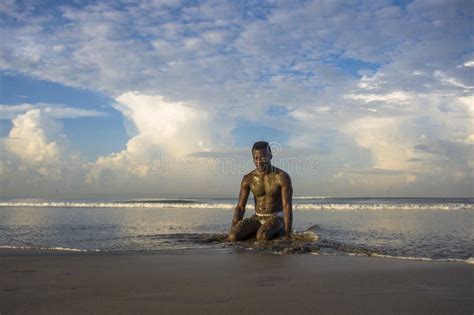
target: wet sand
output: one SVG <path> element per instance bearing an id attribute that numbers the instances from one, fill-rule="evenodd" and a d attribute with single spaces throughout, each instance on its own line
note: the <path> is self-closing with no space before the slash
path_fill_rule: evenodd
<path id="1" fill-rule="evenodd" d="M 281 255 L 246 253 L 237 253 L 232 250 L 153 252 L 89 253 L 53 252 L 41 251 L 0 249 L 0 314 L 188 314 L 346 314 L 350 313 L 371 314 L 409 313 L 418 314 L 472 314 L 474 310 L 474 266 L 460 262 L 446 262 L 414 261 L 367 257 L 299 255 Z"/>

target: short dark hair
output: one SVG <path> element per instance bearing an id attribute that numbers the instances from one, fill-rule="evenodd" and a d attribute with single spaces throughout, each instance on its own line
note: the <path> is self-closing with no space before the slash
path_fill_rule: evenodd
<path id="1" fill-rule="evenodd" d="M 271 148 L 268 142 L 264 141 L 257 141 L 259 142 L 255 142 L 252 148 L 252 153 L 255 150 L 267 150 L 271 155 Z"/>

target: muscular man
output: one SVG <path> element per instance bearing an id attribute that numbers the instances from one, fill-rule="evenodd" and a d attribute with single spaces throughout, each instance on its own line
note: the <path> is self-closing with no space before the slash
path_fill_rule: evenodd
<path id="1" fill-rule="evenodd" d="M 231 228 L 228 236 L 230 241 L 238 241 L 243 240 L 251 236 L 256 235 L 257 240 L 268 240 L 280 235 L 284 231 L 287 240 L 291 239 L 292 215 L 292 188 L 290 176 L 282 170 L 271 165 L 272 154 L 268 143 L 261 141 L 254 144 L 252 148 L 253 159 L 256 169 L 243 177 L 240 190 L 238 204 L 235 209 Z M 250 191 L 253 193 L 255 204 L 255 214 L 249 218 L 243 219 L 246 205 Z"/>

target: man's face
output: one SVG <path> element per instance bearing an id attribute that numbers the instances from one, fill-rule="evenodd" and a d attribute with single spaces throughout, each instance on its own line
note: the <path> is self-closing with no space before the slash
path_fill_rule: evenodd
<path id="1" fill-rule="evenodd" d="M 271 164 L 270 162 L 272 157 L 270 153 L 267 149 L 262 149 L 258 150 L 254 150 L 252 151 L 254 163 L 258 171 L 260 171 L 264 172 L 269 169 L 269 168 Z"/>

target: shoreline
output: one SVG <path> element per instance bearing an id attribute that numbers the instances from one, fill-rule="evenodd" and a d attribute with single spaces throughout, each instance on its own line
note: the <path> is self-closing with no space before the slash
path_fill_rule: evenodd
<path id="1" fill-rule="evenodd" d="M 206 249 L 173 251 L 101 252 L 75 252 L 17 249 L 0 249 L 0 314 L 33 313 L 37 314 L 82 313 L 118 314 L 133 313 L 153 313 L 168 314 L 183 313 L 212 314 L 273 314 L 364 313 L 471 314 L 474 309 L 473 285 L 474 267 L 462 262 L 428 261 L 356 256 L 307 255 L 277 255 L 265 253 L 249 253 L 226 249 Z"/>
<path id="2" fill-rule="evenodd" d="M 29 247 L 0 246 L 0 257 L 6 254 L 15 255 L 19 254 L 34 255 L 48 254 L 52 255 L 56 254 L 60 255 L 77 254 L 99 254 L 122 255 L 135 255 L 186 254 L 210 252 L 216 253 L 237 254 L 266 254 L 278 256 L 293 255 L 335 256 L 346 257 L 369 257 L 382 259 L 386 259 L 433 262 L 460 263 L 464 263 L 474 265 L 474 257 L 470 257 L 465 259 L 461 258 L 438 258 L 440 259 L 426 257 L 396 256 L 385 254 L 380 254 L 376 253 L 368 254 L 345 252 L 336 253 L 318 252 L 293 252 L 284 253 L 250 249 L 246 248 L 240 248 L 224 247 L 218 248 L 212 247 L 177 249 L 161 249 L 145 250 L 141 249 L 135 250 L 110 250 L 88 249 L 81 249 L 61 247 L 52 247 L 48 248 L 44 247 L 33 248 Z"/>

